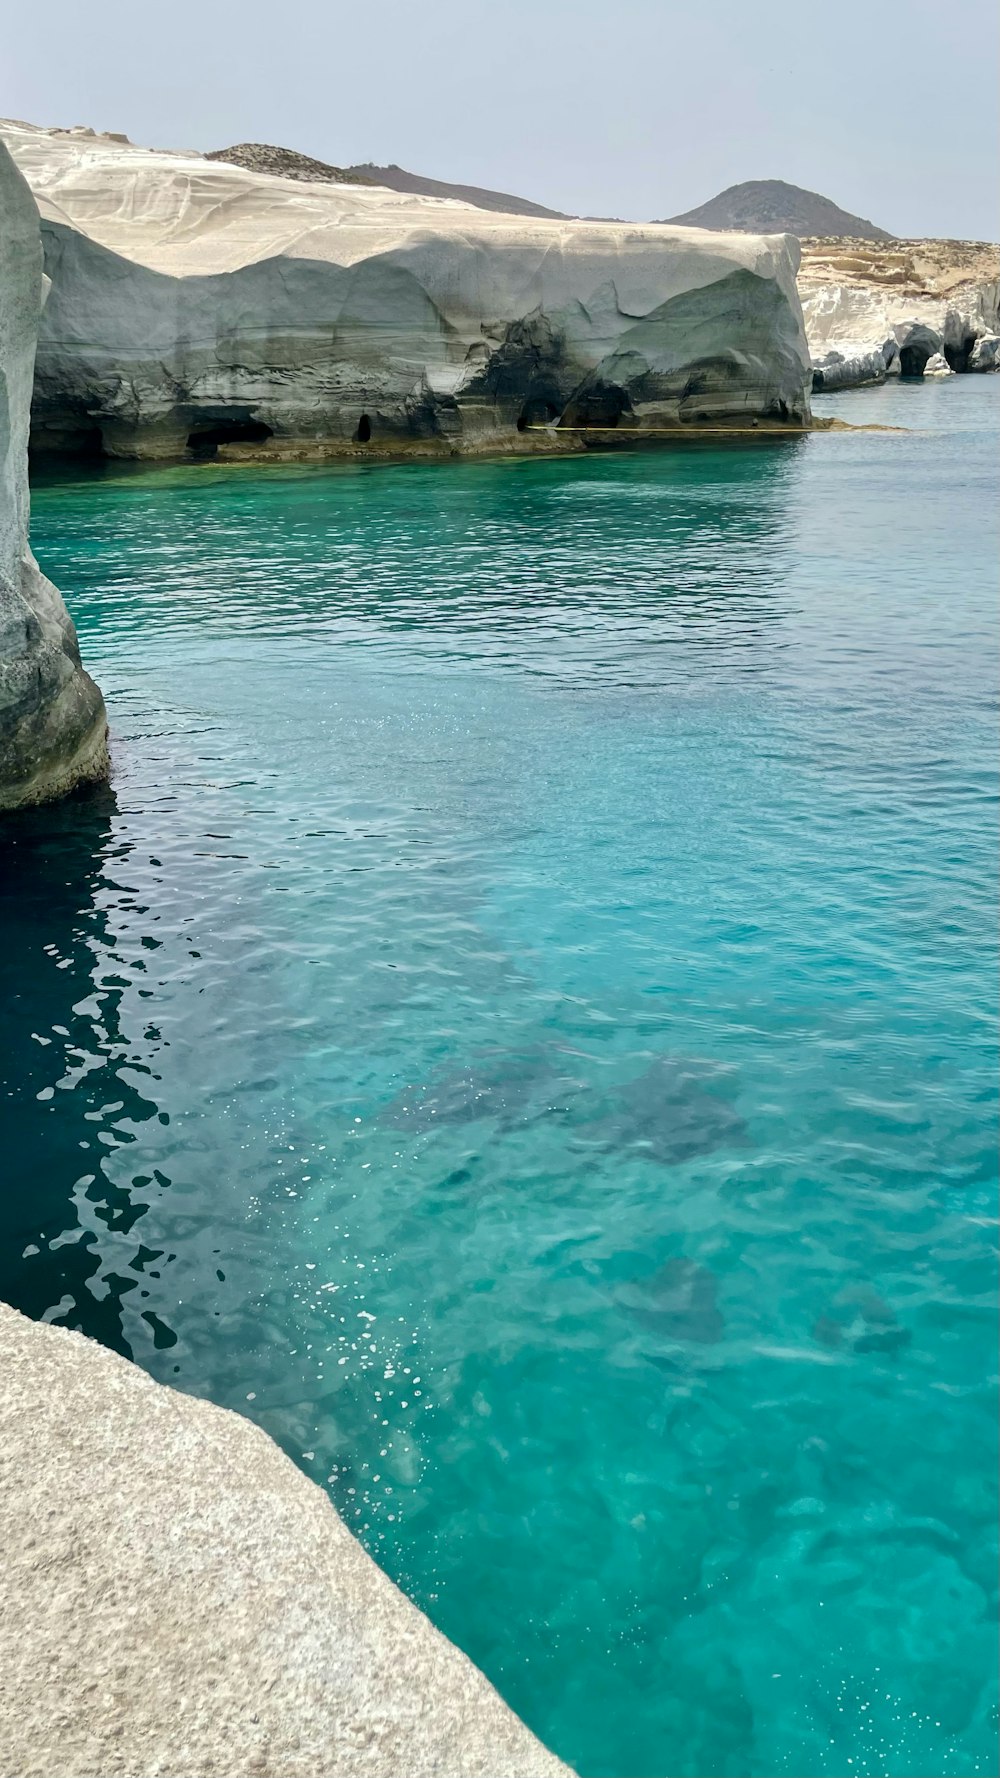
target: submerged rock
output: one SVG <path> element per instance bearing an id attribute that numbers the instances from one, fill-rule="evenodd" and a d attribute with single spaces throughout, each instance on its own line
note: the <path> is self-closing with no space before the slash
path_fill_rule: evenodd
<path id="1" fill-rule="evenodd" d="M 838 1294 L 829 1310 L 818 1317 L 813 1329 L 814 1338 L 832 1350 L 847 1347 L 858 1353 L 875 1353 L 894 1354 L 910 1343 L 910 1330 L 900 1325 L 893 1309 L 875 1290 L 868 1286 L 846 1287 Z"/>
<path id="2" fill-rule="evenodd" d="M 557 1067 L 558 1053 L 539 1046 L 520 1051 L 500 1051 L 479 1058 L 469 1066 L 442 1070 L 425 1081 L 406 1086 L 382 1112 L 380 1121 L 391 1127 L 420 1134 L 444 1125 L 462 1125 L 486 1119 L 495 1121 L 500 1129 L 508 1129 L 534 1115 L 557 1116 L 582 1089 L 582 1083 Z"/>
<path id="3" fill-rule="evenodd" d="M 48 800 L 107 773 L 106 717 L 100 691 L 82 668 L 74 627 L 59 592 L 41 573 L 27 543 L 29 507 L 27 453 L 33 365 L 42 295 L 42 260 L 37 211 L 28 188 L 0 141 L 0 527 L 0 810 Z"/>
<path id="4" fill-rule="evenodd" d="M 296 181 L 201 156 L 154 152 L 111 141 L 6 124 L 1 130 L 38 199 L 53 290 L 39 346 L 32 441 L 40 449 L 98 449 L 115 456 L 162 457 L 227 450 L 267 456 L 418 450 L 434 452 L 570 447 L 700 424 L 807 423 L 810 370 L 795 280 L 799 246 L 790 235 L 718 235 L 696 229 L 517 216 L 369 185 Z"/>
<path id="5" fill-rule="evenodd" d="M 723 1317 L 717 1305 L 717 1279 L 710 1270 L 690 1260 L 675 1257 L 670 1259 L 652 1276 L 625 1285 L 619 1293 L 619 1300 L 631 1313 L 638 1323 L 664 1340 L 715 1345 L 724 1333 Z"/>
<path id="6" fill-rule="evenodd" d="M 629 1153 L 669 1166 L 742 1142 L 747 1134 L 743 1121 L 729 1101 L 709 1089 L 718 1072 L 709 1065 L 688 1059 L 665 1056 L 655 1058 L 641 1074 L 619 1087 L 601 1106 L 600 1116 L 589 1115 L 580 1132 L 615 1153 Z"/>
<path id="7" fill-rule="evenodd" d="M 568 1769 L 539 1743 L 479 1672 L 383 1574 L 343 1524 L 324 1495 L 260 1429 L 233 1413 L 161 1386 L 132 1364 L 73 1332 L 35 1324 L 0 1304 L 0 1534 L 4 1555 L 0 1585 L 0 1770 L 11 1778 L 63 1778 L 64 1774 L 169 1773 L 181 1778 L 221 1778 L 259 1772 L 278 1778 L 434 1778 L 572 1778 Z"/>
<path id="8" fill-rule="evenodd" d="M 462 1125 L 489 1119 L 503 1132 L 536 1119 L 560 1125 L 578 1146 L 615 1155 L 630 1153 L 668 1166 L 745 1140 L 745 1124 L 730 1102 L 711 1089 L 720 1070 L 697 1059 L 662 1056 L 654 1059 L 642 1073 L 614 1087 L 596 1088 L 577 1052 L 539 1043 L 517 1051 L 499 1051 L 479 1057 L 466 1066 L 442 1070 L 403 1089 L 380 1115 L 389 1127 L 423 1133 L 445 1125 Z"/>

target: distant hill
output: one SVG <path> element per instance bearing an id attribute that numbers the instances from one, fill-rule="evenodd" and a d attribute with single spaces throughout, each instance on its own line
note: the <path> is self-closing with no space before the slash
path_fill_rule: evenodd
<path id="1" fill-rule="evenodd" d="M 666 221 L 689 226 L 758 233 L 789 232 L 802 237 L 836 237 L 888 242 L 896 238 L 867 220 L 844 211 L 824 197 L 778 180 L 746 182 L 729 188 L 702 206 Z M 517 196 L 480 187 L 427 178 L 392 164 L 382 166 L 367 162 L 341 168 L 284 147 L 258 143 L 242 143 L 206 154 L 206 159 L 231 163 L 251 171 L 311 182 L 353 183 L 385 187 L 400 192 L 457 200 L 490 211 L 556 220 L 567 220 L 566 214 Z"/>
<path id="2" fill-rule="evenodd" d="M 896 238 L 871 222 L 845 211 L 824 196 L 778 180 L 746 181 L 732 186 L 697 208 L 665 220 L 678 224 L 710 229 L 760 233 L 788 232 L 801 237 L 851 237 L 875 241 L 888 241 Z"/>
<path id="3" fill-rule="evenodd" d="M 564 214 L 516 196 L 478 187 L 430 179 L 407 171 L 394 164 L 383 166 L 367 163 L 344 168 L 329 164 L 287 148 L 261 143 L 242 143 L 206 154 L 205 158 L 237 165 L 251 171 L 311 182 L 349 183 L 380 186 L 401 192 L 458 200 L 486 210 L 552 219 L 565 219 Z"/>
<path id="4" fill-rule="evenodd" d="M 308 182 L 367 183 L 355 170 L 346 170 L 283 147 L 256 143 L 241 143 L 222 150 L 213 151 L 205 155 L 206 159 L 234 164 L 252 172 L 264 173 Z"/>
<path id="5" fill-rule="evenodd" d="M 347 176 L 402 192 L 459 200 L 486 210 L 552 219 L 566 219 L 565 214 L 545 207 L 523 198 L 474 186 L 435 180 L 411 173 L 394 164 L 379 166 L 369 162 L 346 169 Z"/>

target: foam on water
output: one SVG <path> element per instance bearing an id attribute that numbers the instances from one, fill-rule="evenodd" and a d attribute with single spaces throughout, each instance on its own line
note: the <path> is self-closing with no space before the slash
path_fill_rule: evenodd
<path id="1" fill-rule="evenodd" d="M 973 377 L 828 399 L 828 410 L 916 427 L 908 434 L 834 435 L 788 444 L 551 461 L 343 470 L 122 469 L 44 481 L 34 491 L 34 548 L 68 598 L 113 718 L 114 788 L 4 827 L 2 1294 L 33 1314 L 87 1329 L 169 1381 L 254 1415 L 319 1482 L 382 1563 L 487 1672 L 539 1733 L 591 1777 L 988 1773 L 995 1763 L 995 1082 L 994 1078 L 995 658 L 993 469 L 1000 380 Z"/>

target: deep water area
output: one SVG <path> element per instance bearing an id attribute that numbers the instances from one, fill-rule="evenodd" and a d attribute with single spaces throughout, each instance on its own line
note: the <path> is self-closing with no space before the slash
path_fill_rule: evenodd
<path id="1" fill-rule="evenodd" d="M 546 460 L 312 468 L 91 466 L 35 479 L 32 546 L 66 598 L 111 713 L 112 787 L 6 820 L 0 833 L 1 1297 L 131 1354 L 158 1378 L 253 1416 L 319 1484 L 383 1565 L 584 1778 L 924 1778 L 996 1769 L 996 457 L 1000 378 L 969 377 L 819 398 L 818 411 L 909 429 Z"/>

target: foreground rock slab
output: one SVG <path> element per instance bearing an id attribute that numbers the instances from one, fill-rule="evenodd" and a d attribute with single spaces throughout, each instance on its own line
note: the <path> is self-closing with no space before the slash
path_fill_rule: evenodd
<path id="1" fill-rule="evenodd" d="M 61 596 L 40 571 L 28 546 L 28 440 L 37 333 L 42 302 L 42 257 L 37 210 L 28 187 L 0 141 L 0 811 L 60 796 L 80 783 L 105 776 L 108 768 L 106 717 L 100 691 L 82 668 L 75 631 Z"/>
<path id="2" fill-rule="evenodd" d="M 795 279 L 799 247 L 792 237 L 509 215 L 458 202 L 360 184 L 306 182 L 199 156 L 147 150 L 90 132 L 44 130 L 7 122 L 0 131 L 33 189 L 40 211 L 52 292 L 40 338 L 32 438 L 37 449 L 100 450 L 112 456 L 173 458 L 224 451 L 265 457 L 572 449 L 591 438 L 655 436 L 662 429 L 754 421 L 807 425 L 811 374 Z"/>
<path id="3" fill-rule="evenodd" d="M 543 1748 L 470 1662 L 395 1588 L 346 1529 L 325 1497 L 262 1432 L 239 1416 L 159 1385 L 134 1366 L 77 1334 L 33 1323 L 0 1304 L 0 1769 L 6 1778 L 248 1778 L 340 1778 L 572 1778 L 567 1768 Z"/>

